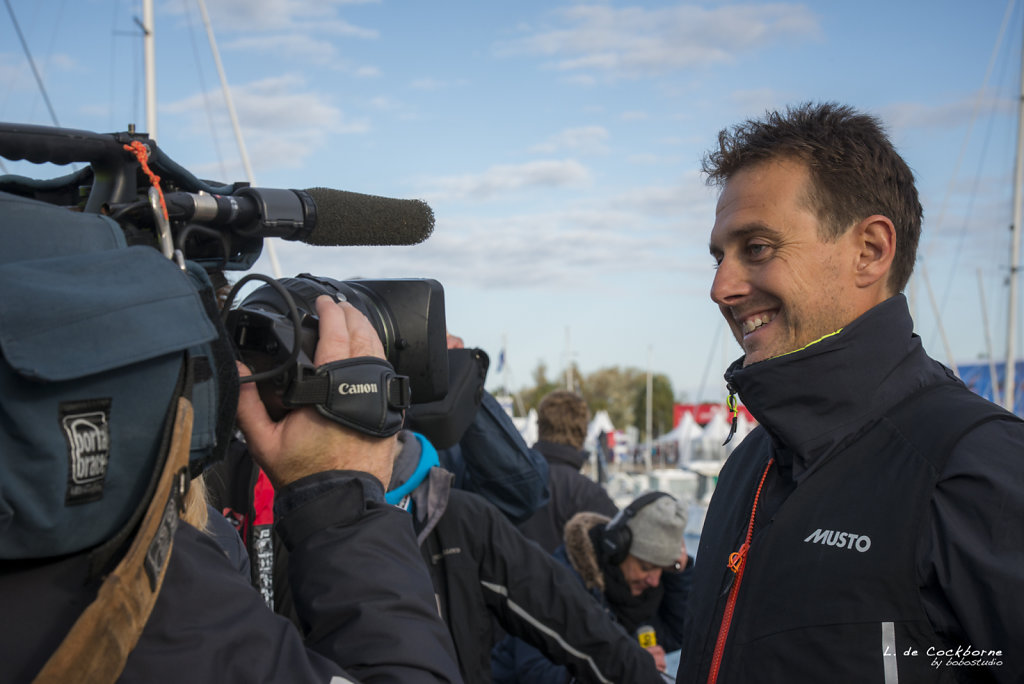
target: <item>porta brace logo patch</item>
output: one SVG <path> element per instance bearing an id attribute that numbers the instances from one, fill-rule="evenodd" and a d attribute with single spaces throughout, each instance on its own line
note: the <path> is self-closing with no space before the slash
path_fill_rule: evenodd
<path id="1" fill-rule="evenodd" d="M 868 551 L 871 545 L 871 541 L 869 537 L 865 535 L 859 535 L 847 532 L 840 532 L 832 530 L 824 530 L 819 528 L 804 539 L 804 543 L 819 543 L 839 548 L 854 549 L 862 553 Z"/>
<path id="2" fill-rule="evenodd" d="M 65 505 L 76 505 L 102 499 L 110 452 L 110 439 L 109 420 L 111 399 L 97 399 L 92 401 L 64 402 L 59 407 L 61 426 L 68 450 L 69 466 Z"/>

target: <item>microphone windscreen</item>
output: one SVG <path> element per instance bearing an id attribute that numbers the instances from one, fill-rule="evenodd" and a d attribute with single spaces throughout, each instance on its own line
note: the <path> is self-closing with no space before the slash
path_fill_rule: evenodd
<path id="1" fill-rule="evenodd" d="M 312 188 L 304 190 L 315 202 L 317 213 L 316 223 L 311 233 L 302 241 L 308 244 L 322 246 L 358 246 L 413 245 L 424 241 L 431 235 L 434 225 L 434 217 L 430 206 L 421 200 L 388 198 L 325 188 Z"/>

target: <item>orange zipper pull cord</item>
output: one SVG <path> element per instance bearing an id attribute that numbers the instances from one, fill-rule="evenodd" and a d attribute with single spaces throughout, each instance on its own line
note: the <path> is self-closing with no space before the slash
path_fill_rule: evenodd
<path id="1" fill-rule="evenodd" d="M 743 577 L 753 532 L 759 498 L 767 475 L 774 461 L 774 456 L 768 462 L 762 475 L 755 495 L 745 540 L 739 550 L 729 555 L 728 568 L 734 573 L 735 577 L 722 618 L 707 682 L 709 684 L 715 684 L 722 660 L 724 649 L 734 612 L 740 585 Z"/>

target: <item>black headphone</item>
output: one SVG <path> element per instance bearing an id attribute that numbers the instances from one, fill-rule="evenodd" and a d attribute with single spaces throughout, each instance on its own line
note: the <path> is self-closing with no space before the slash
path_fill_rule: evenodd
<path id="1" fill-rule="evenodd" d="M 616 566 L 622 563 L 628 555 L 632 540 L 632 532 L 627 523 L 633 517 L 643 508 L 660 498 L 665 497 L 675 500 L 669 493 L 657 491 L 651 491 L 639 497 L 618 513 L 606 526 L 602 535 L 602 552 L 608 564 Z"/>

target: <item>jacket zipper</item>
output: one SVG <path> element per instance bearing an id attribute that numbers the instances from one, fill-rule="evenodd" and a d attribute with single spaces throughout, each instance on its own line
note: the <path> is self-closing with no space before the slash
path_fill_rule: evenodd
<path id="1" fill-rule="evenodd" d="M 738 551 L 732 553 L 729 558 L 728 567 L 734 574 L 732 585 L 723 615 L 713 655 L 712 663 L 706 684 L 716 684 L 725 646 L 746 564 L 753 532 L 759 498 L 767 475 L 774 461 L 773 456 L 768 462 L 763 473 L 756 491 L 745 540 Z"/>

